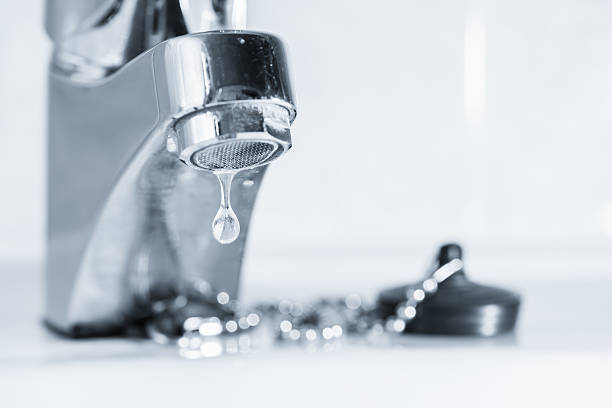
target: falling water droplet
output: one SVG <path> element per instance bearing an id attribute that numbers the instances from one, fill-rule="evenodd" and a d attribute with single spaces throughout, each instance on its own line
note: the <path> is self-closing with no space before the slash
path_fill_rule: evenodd
<path id="1" fill-rule="evenodd" d="M 212 230 L 214 238 L 221 244 L 228 244 L 234 242 L 240 234 L 240 226 L 239 221 L 231 206 L 230 195 L 232 181 L 235 173 L 233 172 L 218 172 L 220 173 L 215 173 L 219 181 L 221 189 L 221 202 L 220 207 L 212 223 Z"/>

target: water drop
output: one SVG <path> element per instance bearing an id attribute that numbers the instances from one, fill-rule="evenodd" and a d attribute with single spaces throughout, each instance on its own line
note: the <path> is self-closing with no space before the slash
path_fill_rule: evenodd
<path id="1" fill-rule="evenodd" d="M 220 173 L 215 173 L 219 181 L 221 189 L 221 202 L 220 207 L 212 223 L 212 229 L 213 235 L 218 242 L 222 244 L 228 244 L 234 242 L 240 234 L 240 226 L 239 221 L 231 206 L 230 195 L 232 181 L 235 173 L 233 172 L 218 172 Z"/>

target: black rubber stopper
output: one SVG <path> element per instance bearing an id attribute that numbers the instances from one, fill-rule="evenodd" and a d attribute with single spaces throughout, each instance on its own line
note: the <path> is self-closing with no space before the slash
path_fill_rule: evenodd
<path id="1" fill-rule="evenodd" d="M 520 295 L 504 289 L 477 284 L 468 279 L 463 269 L 440 284 L 436 293 L 429 296 L 417 306 L 417 315 L 406 327 L 405 332 L 432 334 L 491 336 L 499 334 L 513 330 L 516 324 L 520 303 Z M 385 290 L 379 294 L 378 305 L 383 318 L 390 316 L 395 313 L 396 308 L 405 298 L 406 290 L 412 285 L 406 285 Z M 462 259 L 462 248 L 456 244 L 446 244 L 440 248 L 438 255 L 438 265 L 442 265 L 454 259 Z"/>

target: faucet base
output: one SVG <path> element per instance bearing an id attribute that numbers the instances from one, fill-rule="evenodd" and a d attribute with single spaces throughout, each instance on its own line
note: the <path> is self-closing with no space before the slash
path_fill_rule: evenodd
<path id="1" fill-rule="evenodd" d="M 48 236 L 45 315 L 49 325 L 71 336 L 110 334 L 142 318 L 144 309 L 157 301 L 175 297 L 194 287 L 209 287 L 236 299 L 249 224 L 257 193 L 269 162 L 291 146 L 289 125 L 295 116 L 281 42 L 273 36 L 249 32 L 209 32 L 180 37 L 161 43 L 101 81 L 84 83 L 51 71 L 49 78 Z M 225 143 L 252 140 L 254 133 L 277 146 L 275 153 L 237 173 L 232 186 L 233 207 L 241 223 L 241 234 L 235 242 L 225 245 L 218 243 L 211 234 L 210 223 L 219 207 L 219 186 L 215 174 L 201 170 L 202 161 L 181 161 L 181 153 L 188 148 L 207 156 L 201 149 Z M 198 133 L 202 119 L 212 117 L 217 121 L 212 132 Z"/>

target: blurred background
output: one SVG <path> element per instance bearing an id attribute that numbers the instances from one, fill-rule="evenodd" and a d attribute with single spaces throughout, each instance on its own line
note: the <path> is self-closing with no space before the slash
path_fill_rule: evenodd
<path id="1" fill-rule="evenodd" d="M 298 117 L 293 128 L 294 148 L 286 157 L 272 164 L 259 196 L 250 237 L 244 285 L 265 287 L 272 283 L 289 286 L 309 281 L 350 285 L 388 282 L 419 274 L 438 243 L 453 239 L 463 244 L 474 273 L 491 281 L 523 277 L 560 279 L 608 275 L 612 242 L 612 55 L 612 3 L 606 0 L 472 1 L 462 0 L 294 1 L 258 0 L 249 2 L 249 28 L 278 34 L 287 41 L 298 100 Z M 0 15 L 0 94 L 0 129 L 4 146 L 0 151 L 0 260 L 38 262 L 44 257 L 46 71 L 51 45 L 43 29 L 43 0 L 4 1 Z M 292 276 L 291 264 L 312 265 L 311 276 Z"/>

